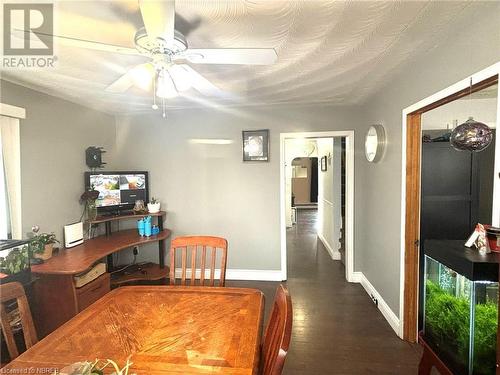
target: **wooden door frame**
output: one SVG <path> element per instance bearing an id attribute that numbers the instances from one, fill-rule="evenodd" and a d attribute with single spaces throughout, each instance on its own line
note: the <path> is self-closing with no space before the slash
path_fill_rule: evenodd
<path id="1" fill-rule="evenodd" d="M 418 283 L 419 271 L 419 258 L 420 214 L 421 122 L 422 114 L 450 102 L 466 96 L 470 93 L 470 78 L 473 83 L 472 92 L 481 90 L 498 82 L 500 71 L 500 61 L 493 65 L 458 82 L 453 85 L 406 108 L 402 112 L 402 180 L 401 219 L 400 296 L 400 337 L 409 342 L 416 342 L 418 338 L 418 299 L 419 287 Z M 493 212 L 500 212 L 500 182 L 496 177 L 494 185 L 494 193 Z M 500 146 L 495 154 L 495 177 L 500 173 Z M 497 100 L 497 129 L 500 129 L 500 100 Z M 493 225 L 500 225 L 500 218 L 493 217 Z M 500 144 L 500 132 L 496 131 L 496 143 Z"/>

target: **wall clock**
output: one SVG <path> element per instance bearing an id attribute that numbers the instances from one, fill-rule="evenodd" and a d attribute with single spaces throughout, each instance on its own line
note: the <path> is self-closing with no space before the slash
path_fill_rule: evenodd
<path id="1" fill-rule="evenodd" d="M 378 162 L 382 158 L 384 151 L 386 143 L 385 130 L 382 125 L 371 125 L 366 135 L 365 142 L 365 153 L 366 159 L 370 162 Z"/>

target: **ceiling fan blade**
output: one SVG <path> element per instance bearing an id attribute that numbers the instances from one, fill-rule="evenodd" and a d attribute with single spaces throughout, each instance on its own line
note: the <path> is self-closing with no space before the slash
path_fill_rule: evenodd
<path id="1" fill-rule="evenodd" d="M 184 70 L 185 76 L 189 77 L 190 86 L 202 94 L 206 96 L 224 96 L 224 92 L 192 68 L 186 64 L 177 65 Z M 174 76 L 178 76 L 177 75 L 174 71 Z M 173 79 L 175 83 L 175 78 L 173 78 Z"/>
<path id="2" fill-rule="evenodd" d="M 139 0 L 139 4 L 144 24 L 149 38 L 152 39 L 160 38 L 164 40 L 168 43 L 174 39 L 175 17 L 175 0 L 165 0 L 161 1 L 157 0 Z"/>
<path id="3" fill-rule="evenodd" d="M 188 65 L 182 64 L 175 64 L 168 68 L 168 70 L 170 75 L 176 88 L 180 92 L 182 92 L 190 89 L 192 86 L 191 82 L 193 78 L 191 72 L 184 68 Z"/>
<path id="4" fill-rule="evenodd" d="M 145 90 L 148 90 L 155 75 L 154 68 L 153 64 L 148 63 L 144 63 L 136 66 L 123 75 L 111 84 L 104 90 L 107 92 L 118 93 L 122 93 L 126 91 L 131 87 L 135 85 Z"/>
<path id="5" fill-rule="evenodd" d="M 139 53 L 136 49 L 132 48 L 114 45 L 110 44 L 75 38 L 64 36 L 55 35 L 34 31 L 33 34 L 51 37 L 65 45 L 73 47 L 89 49 L 101 51 L 108 52 L 132 55 L 139 55 Z M 14 29 L 15 35 L 16 37 L 25 38 L 30 38 L 32 32 L 28 31 L 19 29 Z"/>
<path id="6" fill-rule="evenodd" d="M 277 60 L 277 55 L 274 49 L 248 48 L 233 48 L 211 49 L 193 49 L 189 48 L 183 55 L 187 60 L 193 63 L 210 64 L 230 64 L 253 65 L 267 65 L 275 63 Z"/>
<path id="7" fill-rule="evenodd" d="M 106 87 L 105 91 L 107 92 L 116 93 L 122 93 L 128 90 L 134 84 L 130 71 L 129 71 L 113 82 L 113 83 Z"/>

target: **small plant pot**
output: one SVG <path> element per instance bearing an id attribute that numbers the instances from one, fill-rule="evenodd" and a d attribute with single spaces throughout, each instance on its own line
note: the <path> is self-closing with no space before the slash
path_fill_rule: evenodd
<path id="1" fill-rule="evenodd" d="M 159 202 L 157 203 L 149 203 L 147 204 L 149 213 L 158 213 L 160 210 L 160 204 Z"/>
<path id="2" fill-rule="evenodd" d="M 53 244 L 46 244 L 42 253 L 39 253 L 33 254 L 33 257 L 39 259 L 46 260 L 51 258 L 52 257 L 53 249 Z"/>

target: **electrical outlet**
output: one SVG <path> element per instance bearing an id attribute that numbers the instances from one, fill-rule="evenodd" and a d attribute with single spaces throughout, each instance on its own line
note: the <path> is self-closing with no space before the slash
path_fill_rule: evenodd
<path id="1" fill-rule="evenodd" d="M 133 251 L 133 255 L 138 255 L 139 250 L 138 246 L 134 246 Z"/>

